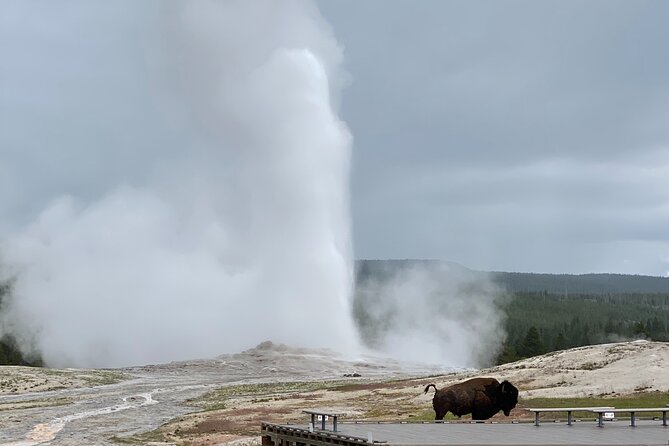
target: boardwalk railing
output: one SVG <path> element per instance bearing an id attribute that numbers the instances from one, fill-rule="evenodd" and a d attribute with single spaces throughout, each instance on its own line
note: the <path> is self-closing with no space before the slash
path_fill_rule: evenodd
<path id="1" fill-rule="evenodd" d="M 567 425 L 571 426 L 573 423 L 573 412 L 591 412 L 600 411 L 600 417 L 603 417 L 603 413 L 612 411 L 615 407 L 588 407 L 566 408 L 560 408 L 555 407 L 551 408 L 528 408 L 527 410 L 534 413 L 534 425 L 539 427 L 540 423 L 539 415 L 543 412 L 567 412 Z"/>
<path id="2" fill-rule="evenodd" d="M 669 411 L 669 407 L 665 407 L 655 408 L 636 408 L 606 409 L 608 410 L 600 409 L 592 410 L 593 412 L 598 414 L 598 426 L 603 428 L 603 415 L 605 412 L 620 413 L 630 413 L 630 426 L 635 427 L 635 419 L 636 413 L 646 413 L 651 412 L 662 413 L 662 425 L 666 427 L 667 425 L 667 412 Z"/>
<path id="3" fill-rule="evenodd" d="M 315 422 L 317 419 L 321 420 L 321 429 L 324 430 L 326 429 L 326 422 L 328 417 L 332 417 L 333 432 L 337 432 L 337 420 L 340 415 L 331 411 L 318 409 L 310 409 L 308 410 L 304 410 L 301 412 L 306 413 L 311 415 L 311 429 L 315 428 Z"/>
<path id="4" fill-rule="evenodd" d="M 669 412 L 669 406 L 654 408 L 621 408 L 617 409 L 614 407 L 587 407 L 559 408 L 555 407 L 551 408 L 528 408 L 527 410 L 534 414 L 534 426 L 540 426 L 540 413 L 555 412 L 567 412 L 567 425 L 571 426 L 573 422 L 573 412 L 590 412 L 597 414 L 598 426 L 603 428 L 605 414 L 626 413 L 630 413 L 630 426 L 635 427 L 636 413 L 662 413 L 662 426 L 668 426 L 667 419 L 667 412 Z"/>
<path id="5" fill-rule="evenodd" d="M 378 441 L 369 442 L 369 439 L 327 431 L 316 431 L 312 432 L 304 428 L 294 427 L 263 422 L 261 425 L 261 437 L 263 446 L 285 446 L 296 445 L 305 446 L 309 445 L 318 446 L 363 446 L 372 443 L 378 444 Z"/>

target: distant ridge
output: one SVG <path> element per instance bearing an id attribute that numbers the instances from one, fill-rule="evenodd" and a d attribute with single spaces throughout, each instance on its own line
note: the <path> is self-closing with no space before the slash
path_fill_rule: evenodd
<path id="1" fill-rule="evenodd" d="M 537 292 L 544 291 L 557 294 L 561 293 L 576 294 L 627 294 L 640 293 L 644 294 L 669 293 L 669 278 L 663 277 L 636 275 L 593 273 L 580 275 L 558 274 L 515 273 L 505 272 L 491 272 L 490 274 L 494 281 L 503 286 L 508 290 L 514 292 Z"/>
<path id="2" fill-rule="evenodd" d="M 371 260 L 364 259 L 355 261 L 357 284 L 371 279 L 384 280 L 402 270 L 417 268 L 437 269 L 446 274 L 464 274 L 470 279 L 480 275 L 481 280 L 486 279 L 491 280 L 509 292 L 545 292 L 556 294 L 650 294 L 664 293 L 669 294 L 669 278 L 653 276 L 599 273 L 581 274 L 561 274 L 475 271 L 454 262 L 438 260 L 406 259 Z"/>

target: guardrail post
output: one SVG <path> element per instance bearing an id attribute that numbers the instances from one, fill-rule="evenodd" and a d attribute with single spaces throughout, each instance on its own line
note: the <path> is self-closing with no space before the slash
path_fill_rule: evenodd
<path id="1" fill-rule="evenodd" d="M 635 413 L 634 411 L 630 411 L 631 416 L 630 419 L 630 425 L 631 427 L 635 427 Z"/>
<path id="2" fill-rule="evenodd" d="M 540 412 L 536 411 L 534 413 L 534 419 L 535 417 L 534 424 L 535 426 L 539 426 L 539 413 Z"/>
<path id="3" fill-rule="evenodd" d="M 572 411 L 568 411 L 568 419 L 567 423 L 570 427 L 572 424 L 573 419 L 572 415 Z"/>
<path id="4" fill-rule="evenodd" d="M 603 412 L 599 411 L 601 412 L 598 412 L 598 427 L 603 427 Z"/>

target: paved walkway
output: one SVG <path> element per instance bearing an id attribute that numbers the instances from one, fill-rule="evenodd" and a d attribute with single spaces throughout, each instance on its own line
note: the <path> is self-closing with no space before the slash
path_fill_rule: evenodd
<path id="1" fill-rule="evenodd" d="M 577 422 L 570 426 L 565 423 L 556 423 L 544 422 L 538 427 L 530 423 L 513 424 L 509 423 L 477 423 L 410 424 L 390 423 L 386 424 L 368 423 L 339 423 L 337 434 L 368 438 L 371 432 L 374 442 L 386 442 L 391 445 L 549 445 L 669 445 L 669 427 L 663 427 L 661 421 L 651 420 L 638 421 L 636 427 L 630 427 L 628 419 L 605 423 L 604 427 L 598 427 L 596 422 Z"/>

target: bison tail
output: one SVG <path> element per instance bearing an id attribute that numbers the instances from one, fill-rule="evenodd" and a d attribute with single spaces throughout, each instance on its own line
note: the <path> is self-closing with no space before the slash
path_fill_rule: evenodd
<path id="1" fill-rule="evenodd" d="M 428 385 L 427 385 L 424 391 L 424 392 L 426 395 L 430 387 L 434 387 L 436 393 L 438 390 L 434 384 L 430 384 Z"/>

